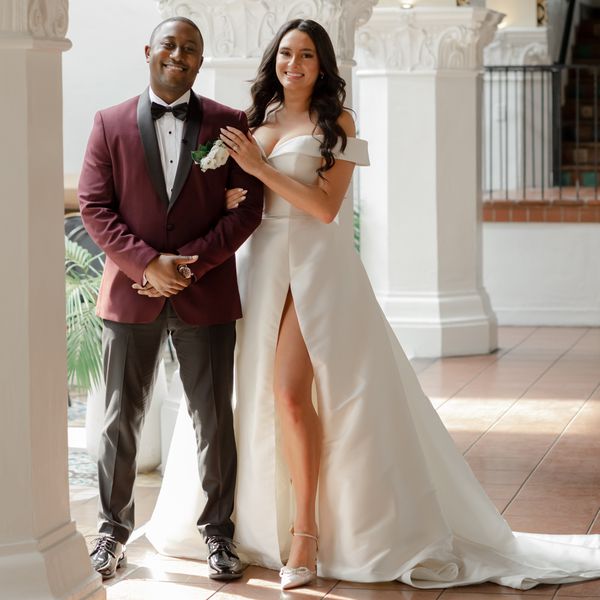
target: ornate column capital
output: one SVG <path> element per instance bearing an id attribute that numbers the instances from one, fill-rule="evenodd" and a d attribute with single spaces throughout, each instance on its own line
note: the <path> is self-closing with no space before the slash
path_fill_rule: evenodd
<path id="1" fill-rule="evenodd" d="M 322 24 L 331 36 L 339 61 L 352 61 L 354 56 L 354 40 L 356 28 L 368 21 L 377 0 L 295 0 L 291 2 L 284 0 L 156 0 L 160 14 L 164 19 L 176 15 L 189 17 L 196 22 L 205 36 L 205 57 L 216 59 L 258 58 L 281 25 L 292 18 L 311 18 Z"/>
<path id="2" fill-rule="evenodd" d="M 367 25 L 358 30 L 357 39 L 359 64 L 361 68 L 401 72 L 468 70 L 479 70 L 483 65 L 483 48 L 492 40 L 497 27 L 503 17 L 500 13 L 482 8 L 426 8 L 403 9 L 399 7 L 375 7 L 372 18 Z"/>
<path id="3" fill-rule="evenodd" d="M 4 0 L 0 5 L 0 48 L 25 48 L 47 49 L 53 51 L 65 51 L 72 45 L 65 37 L 68 26 L 68 0 Z"/>
<path id="4" fill-rule="evenodd" d="M 28 35 L 35 39 L 64 40 L 68 25 L 68 0 L 5 0 L 0 6 L 0 33 Z"/>
<path id="5" fill-rule="evenodd" d="M 533 28 L 509 28 L 498 31 L 493 41 L 484 49 L 484 65 L 498 65 L 502 66 L 511 65 L 542 65 L 551 64 L 548 45 L 547 30 L 544 26 Z"/>

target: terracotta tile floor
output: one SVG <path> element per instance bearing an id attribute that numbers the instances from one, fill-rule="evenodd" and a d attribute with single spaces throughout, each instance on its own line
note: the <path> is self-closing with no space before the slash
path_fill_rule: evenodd
<path id="1" fill-rule="evenodd" d="M 482 484 L 512 526 L 518 530 L 553 533 L 600 533 L 600 329 L 574 328 L 518 328 L 500 329 L 500 349 L 492 355 L 413 361 L 422 384 Z M 208 580 L 205 563 L 161 557 L 155 551 L 142 534 L 128 548 L 130 565 L 106 587 L 109 600 L 242 600 L 316 598 L 331 600 L 492 600 L 516 600 L 527 597 L 543 599 L 600 599 L 600 581 L 560 586 L 540 586 L 525 593 L 491 584 L 435 591 L 418 591 L 399 583 L 361 584 L 321 579 L 309 588 L 283 594 L 278 590 L 278 573 L 255 567 L 249 567 L 241 581 L 224 585 Z M 95 532 L 97 496 L 94 488 L 72 487 L 71 512 L 81 532 L 87 536 Z M 138 477 L 137 502 L 138 528 L 151 513 L 160 482 L 160 474 L 151 474 Z"/>

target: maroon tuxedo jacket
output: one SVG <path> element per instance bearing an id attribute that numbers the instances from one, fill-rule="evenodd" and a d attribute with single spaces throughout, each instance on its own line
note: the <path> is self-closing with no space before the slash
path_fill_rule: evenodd
<path id="1" fill-rule="evenodd" d="M 197 280 L 170 300 L 179 317 L 189 324 L 205 325 L 229 322 L 242 316 L 236 277 L 235 251 L 258 225 L 262 215 L 263 187 L 258 180 L 248 175 L 230 158 L 224 166 L 204 172 L 192 162 L 191 151 L 210 140 L 218 139 L 221 127 L 231 125 L 246 131 L 247 123 L 244 113 L 191 93 L 189 112 L 184 126 L 179 163 L 170 202 L 167 195 L 155 130 L 150 111 L 150 99 L 147 91 L 140 96 L 97 113 L 85 155 L 78 191 L 83 222 L 90 235 L 107 256 L 97 306 L 97 314 L 104 319 L 128 323 L 142 323 L 154 321 L 164 306 L 165 298 L 150 298 L 140 295 L 131 287 L 134 282 L 141 283 L 146 265 L 161 252 L 198 256 L 198 262 L 189 265 Z M 235 186 L 249 190 L 246 199 L 233 211 L 226 211 L 224 191 Z"/>

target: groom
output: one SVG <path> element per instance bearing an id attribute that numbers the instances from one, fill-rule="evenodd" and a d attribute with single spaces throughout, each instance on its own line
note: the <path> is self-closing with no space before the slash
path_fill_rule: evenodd
<path id="1" fill-rule="evenodd" d="M 79 188 L 81 215 L 88 231 L 107 256 L 96 310 L 104 322 L 103 341 L 106 405 L 105 421 L 99 451 L 99 538 L 90 556 L 94 567 L 105 579 L 114 576 L 117 568 L 126 564 L 125 545 L 134 527 L 133 490 L 140 433 L 151 396 L 157 366 L 167 335 L 171 335 L 180 365 L 180 373 L 197 438 L 199 475 L 208 501 L 196 524 L 207 542 L 210 578 L 231 579 L 241 576 L 242 566 L 231 541 L 235 527 L 231 521 L 236 475 L 236 459 L 231 400 L 236 319 L 241 317 L 234 252 L 260 223 L 262 208 L 262 184 L 242 171 L 233 160 L 204 173 L 192 161 L 191 152 L 205 142 L 219 139 L 220 128 L 230 125 L 247 130 L 245 114 L 196 95 L 191 89 L 203 60 L 203 38 L 198 28 L 190 19 L 175 17 L 158 24 L 145 51 L 150 73 L 150 87 L 139 96 L 97 113 L 84 159 Z M 247 199 L 233 211 L 226 210 L 224 190 L 236 187 L 247 189 Z M 161 295 L 153 298 L 138 294 L 131 286 L 137 283 Z"/>

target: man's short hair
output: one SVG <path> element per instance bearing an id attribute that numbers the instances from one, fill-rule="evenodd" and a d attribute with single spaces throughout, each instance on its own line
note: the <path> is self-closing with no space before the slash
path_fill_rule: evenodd
<path id="1" fill-rule="evenodd" d="M 155 27 L 151 34 L 149 44 L 151 46 L 157 33 L 164 24 L 171 22 L 182 22 L 187 24 L 195 30 L 199 35 L 202 46 L 204 46 L 204 42 L 202 34 L 198 26 L 190 19 L 186 17 L 180 16 L 174 16 L 164 20 Z"/>

